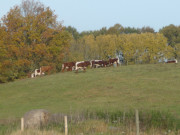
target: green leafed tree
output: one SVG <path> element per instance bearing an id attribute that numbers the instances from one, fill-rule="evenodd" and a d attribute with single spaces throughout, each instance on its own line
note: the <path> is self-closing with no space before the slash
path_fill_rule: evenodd
<path id="1" fill-rule="evenodd" d="M 160 33 L 162 33 L 168 40 L 168 44 L 173 47 L 174 47 L 176 43 L 180 43 L 180 26 L 176 26 L 172 24 L 171 25 L 164 27 L 161 29 L 160 28 Z"/>

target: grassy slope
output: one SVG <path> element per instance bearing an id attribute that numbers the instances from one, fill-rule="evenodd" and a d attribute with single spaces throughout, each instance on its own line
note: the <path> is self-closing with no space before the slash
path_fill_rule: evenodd
<path id="1" fill-rule="evenodd" d="M 150 110 L 155 109 L 159 110 L 168 111 L 180 116 L 180 64 L 156 64 L 152 65 L 135 65 L 123 66 L 115 68 L 88 69 L 86 73 L 82 72 L 78 74 L 72 73 L 74 72 L 58 73 L 53 75 L 35 78 L 36 79 L 31 79 L 19 80 L 11 83 L 1 84 L 0 87 L 0 119 L 5 118 L 20 117 L 26 112 L 32 109 L 38 109 L 40 108 L 47 109 L 54 113 L 61 112 L 65 113 L 80 111 L 87 109 L 120 110 L 132 109 L 137 108 L 141 110 Z"/>

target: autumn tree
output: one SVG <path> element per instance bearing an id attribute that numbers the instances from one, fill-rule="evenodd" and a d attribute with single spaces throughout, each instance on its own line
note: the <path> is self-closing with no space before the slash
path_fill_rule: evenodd
<path id="1" fill-rule="evenodd" d="M 22 76 L 26 76 L 27 73 L 33 71 L 34 69 L 44 65 L 53 65 L 56 70 L 59 71 L 61 67 L 61 64 L 65 56 L 68 54 L 70 41 L 71 37 L 69 33 L 63 29 L 65 28 L 57 21 L 57 17 L 54 13 L 49 7 L 45 7 L 42 3 L 31 0 L 23 0 L 21 5 L 11 8 L 9 12 L 2 19 L 1 25 L 1 29 L 4 33 L 0 38 L 0 44 L 3 44 L 5 51 L 8 54 L 6 59 L 1 59 L 1 65 L 6 64 L 10 61 L 10 63 L 14 66 L 10 66 L 13 73 L 14 78 L 19 78 Z"/>

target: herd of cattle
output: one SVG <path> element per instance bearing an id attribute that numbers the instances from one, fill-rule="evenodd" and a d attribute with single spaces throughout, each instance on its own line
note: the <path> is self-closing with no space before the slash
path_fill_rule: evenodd
<path id="1" fill-rule="evenodd" d="M 84 70 L 84 72 L 89 65 L 91 68 L 104 67 L 110 66 L 114 64 L 115 63 L 116 63 L 118 67 L 119 62 L 120 63 L 118 58 L 112 58 L 114 59 L 109 59 L 109 61 L 101 60 L 97 60 L 85 61 L 75 62 L 71 62 L 63 63 L 62 66 L 62 72 L 66 71 L 64 70 L 70 71 L 75 70 L 77 73 L 79 69 Z"/>
<path id="2" fill-rule="evenodd" d="M 87 61 L 71 62 L 67 62 L 62 64 L 62 70 L 61 70 L 62 72 L 67 71 L 71 71 L 76 70 L 74 71 L 78 72 L 78 70 L 83 70 L 85 71 L 88 66 L 91 68 L 104 67 L 113 66 L 111 65 L 116 64 L 118 66 L 120 63 L 119 58 L 112 58 L 107 61 L 103 60 L 95 60 Z M 30 77 L 33 78 L 37 76 L 45 75 L 45 73 L 50 74 L 50 73 L 53 69 L 53 67 L 51 66 L 44 66 L 40 67 L 40 69 L 35 69 L 35 70 L 31 75 Z M 179 62 L 175 59 L 173 60 L 169 60 L 165 63 L 177 63 Z"/>
<path id="3" fill-rule="evenodd" d="M 107 61 L 103 60 L 95 60 L 87 61 L 71 62 L 67 62 L 62 64 L 62 70 L 61 70 L 62 72 L 67 71 L 71 71 L 76 70 L 74 71 L 78 72 L 78 70 L 83 70 L 85 71 L 88 66 L 92 68 L 102 67 L 113 66 L 111 65 L 116 64 L 118 67 L 119 63 L 120 65 L 119 58 L 112 58 Z M 51 66 L 43 66 L 41 67 L 39 68 L 41 69 L 34 69 L 36 70 L 32 73 L 31 74 L 31 78 L 33 78 L 39 76 L 46 74 L 44 73 L 50 74 L 51 70 L 53 70 L 53 67 Z"/>

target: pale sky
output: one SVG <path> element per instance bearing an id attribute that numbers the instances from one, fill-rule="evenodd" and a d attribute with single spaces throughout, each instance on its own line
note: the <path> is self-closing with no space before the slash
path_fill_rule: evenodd
<path id="1" fill-rule="evenodd" d="M 58 20 L 63 22 L 63 26 L 72 26 L 76 28 L 79 32 L 91 30 L 98 30 L 104 27 L 108 28 L 112 26 L 117 23 L 121 24 L 124 27 L 128 27 L 128 26 L 137 28 L 141 28 L 144 26 L 149 26 L 153 28 L 157 31 L 161 28 L 170 24 L 180 25 L 180 0 L 38 0 L 46 6 L 48 6 L 53 10 L 55 10 L 55 14 L 58 15 Z M 21 0 L 0 0 L 0 19 L 4 15 L 15 5 L 20 5 Z"/>

